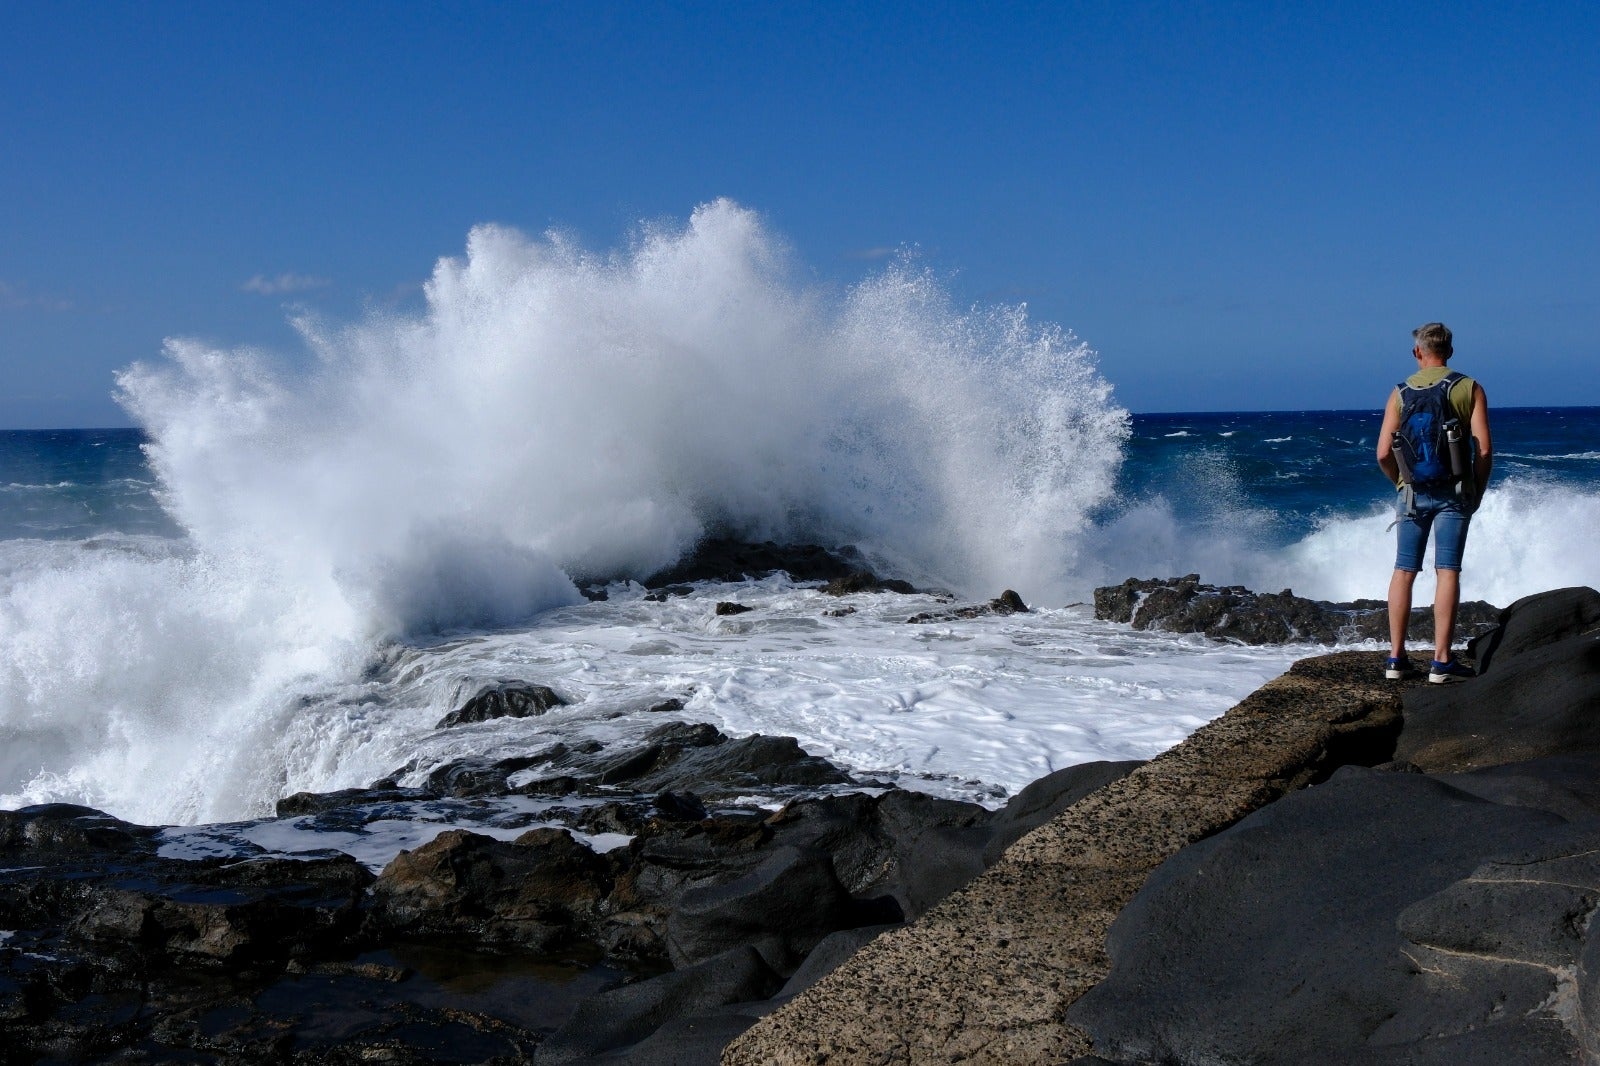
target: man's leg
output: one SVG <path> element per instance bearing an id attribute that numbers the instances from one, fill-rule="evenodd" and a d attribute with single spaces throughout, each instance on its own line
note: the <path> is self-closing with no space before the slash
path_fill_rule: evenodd
<path id="1" fill-rule="evenodd" d="M 1451 648 L 1460 597 L 1460 573 L 1470 518 L 1456 502 L 1440 510 L 1434 525 L 1435 559 L 1437 582 L 1434 610 L 1435 622 L 1435 646 L 1434 659 L 1439 662 L 1451 662 Z"/>
<path id="2" fill-rule="evenodd" d="M 1434 606 L 1435 640 L 1434 661 L 1447 663 L 1451 657 L 1451 648 L 1455 622 L 1460 596 L 1460 570 L 1440 568 L 1436 570 L 1437 584 Z"/>
<path id="3" fill-rule="evenodd" d="M 1405 641 L 1411 610 L 1414 581 L 1417 575 L 1416 571 L 1395 569 L 1392 574 L 1388 597 L 1388 603 L 1391 643 L 1391 658 L 1405 658 Z"/>

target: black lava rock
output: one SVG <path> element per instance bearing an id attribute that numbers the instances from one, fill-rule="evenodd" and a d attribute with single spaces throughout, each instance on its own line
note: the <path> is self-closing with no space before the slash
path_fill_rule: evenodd
<path id="1" fill-rule="evenodd" d="M 494 685 L 479 692 L 459 708 L 449 713 L 436 724 L 436 729 L 506 717 L 520 718 L 540 715 L 567 702 L 547 686 L 540 685 L 507 683 Z"/>
<path id="2" fill-rule="evenodd" d="M 908 624 L 922 624 L 970 619 L 988 616 L 1007 616 L 1018 613 L 1028 613 L 1028 608 L 1016 592 L 1008 589 L 998 597 L 986 603 L 919 613 L 908 619 Z"/>
<path id="3" fill-rule="evenodd" d="M 1496 1063 L 1566 1061 L 1579 1047 L 1557 1019 L 1554 1003 L 1583 989 L 1564 990 L 1556 965 L 1577 969 L 1595 897 L 1578 886 L 1597 883 L 1596 826 L 1579 831 L 1548 811 L 1489 803 L 1424 775 L 1347 768 L 1323 785 L 1292 794 L 1207 841 L 1188 847 L 1159 867 L 1113 925 L 1108 941 L 1112 974 L 1069 1008 L 1068 1019 L 1091 1032 L 1097 1054 L 1124 1062 L 1389 1063 Z M 1527 865 L 1568 885 L 1530 894 L 1516 885 L 1510 869 Z"/>
<path id="4" fill-rule="evenodd" d="M 1197 573 L 1168 579 L 1129 579 L 1120 585 L 1097 588 L 1094 594 L 1096 619 L 1131 624 L 1135 629 L 1204 634 L 1215 639 L 1258 645 L 1294 642 L 1332 644 L 1344 641 L 1388 639 L 1387 605 L 1374 599 L 1335 604 L 1298 597 L 1288 588 L 1278 593 L 1256 593 L 1242 586 L 1216 586 L 1201 583 Z M 1457 629 L 1470 637 L 1491 631 L 1498 623 L 1499 609 L 1481 601 L 1467 601 L 1458 608 Z M 1432 640 L 1433 618 L 1431 607 L 1415 608 L 1408 625 L 1409 640 Z"/>
<path id="5" fill-rule="evenodd" d="M 1521 600 L 1506 611 L 1507 623 L 1498 642 L 1479 646 L 1491 654 L 1491 668 L 1478 678 L 1448 686 L 1424 686 L 1406 693 L 1404 723 L 1394 756 L 1430 771 L 1450 772 L 1555 755 L 1600 754 L 1600 621 L 1590 615 L 1600 611 L 1600 596 L 1588 590 L 1566 590 Z"/>

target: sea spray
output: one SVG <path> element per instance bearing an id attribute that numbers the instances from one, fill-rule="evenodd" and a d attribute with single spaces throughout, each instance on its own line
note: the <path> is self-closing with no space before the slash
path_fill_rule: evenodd
<path id="1" fill-rule="evenodd" d="M 437 264 L 420 314 L 376 314 L 356 323 L 296 322 L 312 357 L 301 369 L 262 352 L 171 340 L 160 363 L 135 365 L 119 376 L 121 401 L 146 430 L 161 501 L 186 537 L 106 552 L 85 547 L 60 567 L 9 566 L 0 593 L 1 806 L 66 798 L 146 821 L 206 821 L 262 812 L 285 791 L 364 784 L 428 730 L 464 677 L 429 677 L 399 687 L 367 681 L 382 643 L 446 630 L 504 627 L 580 598 L 572 581 L 644 575 L 670 562 L 707 531 L 857 545 L 916 580 L 983 595 L 1010 584 L 1034 599 L 1058 598 L 1073 586 L 1090 515 L 1112 488 L 1129 424 L 1084 346 L 1064 330 L 1032 324 L 1020 308 L 958 311 L 932 276 L 907 259 L 839 296 L 792 282 L 784 247 L 747 210 L 723 200 L 700 208 L 684 228 L 648 227 L 622 252 L 591 253 L 558 234 L 535 239 L 495 225 L 473 230 L 464 256 Z"/>
<path id="2" fill-rule="evenodd" d="M 1352 515 L 1347 509 L 1317 517 L 1274 511 L 1220 492 L 1216 508 L 1179 511 L 1170 499 L 1159 495 L 1130 502 L 1106 517 L 1083 540 L 1084 562 L 1078 574 L 1097 583 L 1113 583 L 1132 575 L 1169 576 L 1198 571 L 1207 582 L 1243 585 L 1262 592 L 1290 588 L 1300 595 L 1334 601 L 1384 597 L 1395 558 L 1392 491 L 1380 483 L 1367 510 Z M 1600 527 L 1600 493 L 1519 474 L 1496 479 L 1472 520 L 1462 578 L 1463 596 L 1503 605 L 1539 591 L 1582 584 L 1600 586 L 1600 545 L 1574 532 Z M 1431 545 L 1415 591 L 1417 605 L 1431 604 L 1434 582 Z"/>
<path id="3" fill-rule="evenodd" d="M 252 548 L 363 600 L 377 595 L 372 568 L 414 568 L 418 558 L 463 550 L 443 529 L 465 532 L 486 549 L 540 552 L 571 577 L 641 577 L 673 561 L 709 529 L 750 537 L 850 542 L 895 558 L 919 576 L 974 595 L 1006 582 L 1033 596 L 1059 596 L 1075 563 L 1074 538 L 1113 484 L 1128 426 L 1085 346 L 1057 328 L 1033 326 L 1019 308 L 957 312 L 930 275 L 903 261 L 834 301 L 789 281 L 783 250 L 749 211 L 723 200 L 701 207 L 683 230 L 646 229 L 628 252 L 596 256 L 555 235 L 536 240 L 497 226 L 475 228 L 464 259 L 442 259 L 427 286 L 426 314 L 379 316 L 342 328 L 304 320 L 299 325 L 318 361 L 304 376 L 275 371 L 260 355 L 171 343 L 165 365 L 133 367 L 121 377 L 124 402 L 154 437 L 150 452 L 171 509 L 203 550 Z M 365 605 L 376 623 L 404 626 L 414 621 L 379 599 Z M 461 602 L 462 621 L 481 624 L 495 614 Z M 427 612 L 448 619 L 451 604 Z"/>

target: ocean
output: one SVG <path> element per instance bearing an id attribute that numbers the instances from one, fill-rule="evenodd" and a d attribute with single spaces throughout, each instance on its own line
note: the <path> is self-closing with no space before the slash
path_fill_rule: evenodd
<path id="1" fill-rule="evenodd" d="M 206 854 L 240 839 L 283 853 L 339 845 L 374 866 L 453 824 L 487 824 L 445 804 L 426 805 L 338 842 L 270 816 L 283 795 L 364 786 L 391 775 L 410 785 L 454 760 L 524 755 L 559 742 L 623 743 L 661 724 L 661 700 L 683 700 L 672 716 L 737 735 L 784 734 L 863 779 L 996 806 L 1036 777 L 1081 761 L 1152 757 L 1317 647 L 1244 647 L 1096 622 L 1088 602 L 1096 585 L 1196 572 L 1206 581 L 1336 600 L 1382 596 L 1392 562 L 1391 491 L 1372 461 L 1378 411 L 1129 415 L 1082 342 L 1015 309 L 958 310 L 932 276 L 902 262 L 845 294 L 817 293 L 789 280 L 758 221 L 730 205 L 710 205 L 683 231 L 648 234 L 626 255 L 594 257 L 554 237 L 533 239 L 487 226 L 473 232 L 466 257 L 440 261 L 421 312 L 377 313 L 354 325 L 300 321 L 308 356 L 295 362 L 183 340 L 118 377 L 119 399 L 143 429 L 0 433 L 0 808 L 68 800 L 169 830 L 172 854 Z M 1464 595 L 1501 604 L 1549 587 L 1600 583 L 1600 408 L 1495 409 L 1496 474 L 1469 539 Z M 710 534 L 858 547 L 879 571 L 931 591 L 834 598 L 776 576 L 652 601 L 638 583 Z M 438 730 L 437 720 L 496 680 L 548 684 L 570 702 L 547 715 Z M 918 626 L 905 619 L 948 598 L 986 600 L 1011 587 L 1032 612 Z M 512 796 L 495 816 L 504 836 L 538 823 L 537 803 Z M 713 612 L 726 599 L 755 609 L 728 617 Z M 578 588 L 601 584 L 608 598 L 590 603 Z"/>

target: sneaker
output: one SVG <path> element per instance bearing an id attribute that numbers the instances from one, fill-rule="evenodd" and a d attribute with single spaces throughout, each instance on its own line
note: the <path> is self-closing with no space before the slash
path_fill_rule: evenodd
<path id="1" fill-rule="evenodd" d="M 1467 680 L 1475 677 L 1476 673 L 1453 659 L 1445 662 L 1432 660 L 1429 675 L 1429 682 L 1437 684 L 1452 683 Z"/>
<path id="2" fill-rule="evenodd" d="M 1412 676 L 1417 672 L 1408 657 L 1392 657 L 1386 659 L 1384 675 L 1386 679 L 1395 680 Z"/>

